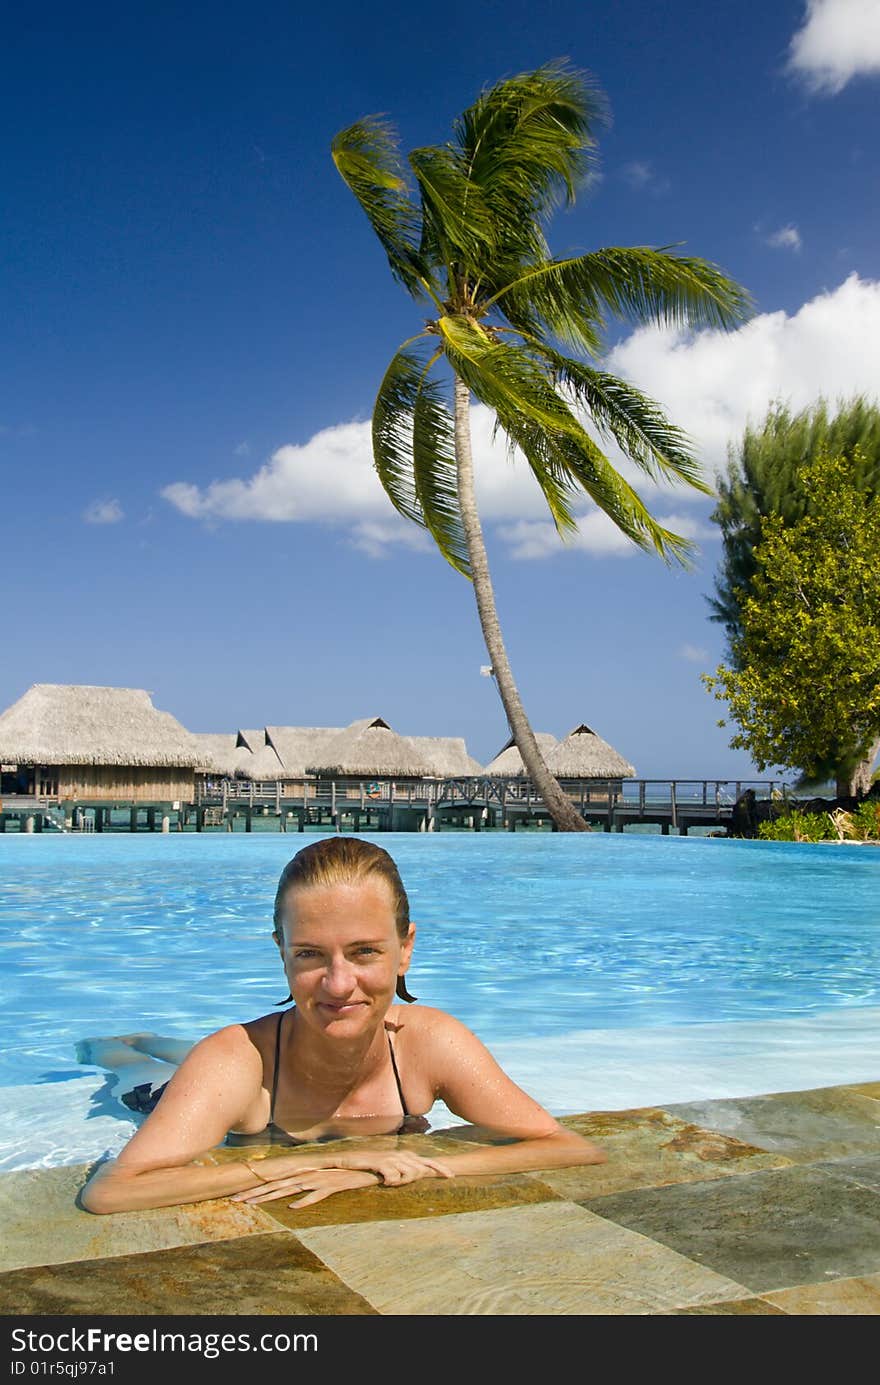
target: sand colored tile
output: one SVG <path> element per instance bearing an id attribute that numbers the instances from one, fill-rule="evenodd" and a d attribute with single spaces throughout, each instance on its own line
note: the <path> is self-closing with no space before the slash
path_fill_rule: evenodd
<path id="1" fill-rule="evenodd" d="M 281 1224 L 297 1231 L 305 1227 L 438 1217 L 558 1200 L 558 1195 L 537 1176 L 517 1174 L 486 1176 L 463 1176 L 452 1179 L 429 1179 L 398 1187 L 369 1187 L 339 1194 L 304 1208 L 289 1208 L 285 1199 L 261 1204 L 262 1209 Z"/>
<path id="2" fill-rule="evenodd" d="M 599 1145 L 608 1156 L 607 1163 L 543 1172 L 536 1176 L 559 1194 L 577 1201 L 636 1188 L 707 1179 L 791 1164 L 786 1156 L 770 1153 L 735 1138 L 680 1120 L 661 1108 L 643 1108 L 637 1110 L 593 1113 L 563 1118 L 562 1123 Z"/>
<path id="3" fill-rule="evenodd" d="M 231 1314 L 240 1315 L 366 1315 L 375 1311 L 289 1233 L 278 1232 L 116 1258 L 30 1268 L 0 1275 L 0 1313 L 20 1315 L 166 1314 L 171 1315 Z"/>
<path id="4" fill-rule="evenodd" d="M 163 1209 L 97 1216 L 77 1207 L 75 1199 L 86 1180 L 90 1165 L 73 1165 L 53 1168 L 27 1170 L 0 1175 L 0 1270 L 122 1255 L 277 1230 L 277 1225 L 259 1209 L 221 1199 Z"/>
<path id="5" fill-rule="evenodd" d="M 845 1084 L 837 1089 L 849 1092 L 880 1100 L 880 1080 L 871 1082 L 854 1084 Z"/>
<path id="6" fill-rule="evenodd" d="M 807 1315 L 880 1315 L 880 1273 L 864 1276 L 833 1280 L 826 1283 L 806 1284 L 766 1294 L 764 1298 L 788 1314 Z"/>
<path id="7" fill-rule="evenodd" d="M 765 1298 L 752 1298 L 665 1310 L 657 1315 L 661 1316 L 676 1315 L 785 1315 L 784 1310 L 770 1303 Z"/>
<path id="8" fill-rule="evenodd" d="M 797 1165 L 759 1172 L 740 1177 L 651 1188 L 589 1200 L 582 1206 L 671 1247 L 685 1256 L 749 1287 L 751 1296 L 794 1285 L 880 1272 L 880 1194 L 814 1168 Z"/>
<path id="9" fill-rule="evenodd" d="M 744 1286 L 571 1203 L 559 1202 L 423 1219 L 307 1229 L 296 1233 L 337 1275 L 385 1315 L 445 1314 L 458 1315 L 645 1314 L 676 1306 L 749 1297 Z"/>
<path id="10" fill-rule="evenodd" d="M 862 1091 L 844 1087 L 830 1087 L 798 1092 L 779 1093 L 735 1099 L 669 1104 L 664 1109 L 674 1116 L 729 1135 L 767 1150 L 785 1155 L 797 1163 L 880 1152 L 880 1100 Z M 879 1084 L 861 1084 L 872 1089 Z"/>

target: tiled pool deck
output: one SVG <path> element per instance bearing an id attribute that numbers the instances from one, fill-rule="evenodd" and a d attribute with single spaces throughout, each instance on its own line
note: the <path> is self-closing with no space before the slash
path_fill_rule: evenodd
<path id="1" fill-rule="evenodd" d="M 572 1116 L 563 1121 L 605 1147 L 607 1164 L 537 1174 L 461 1178 L 340 1194 L 298 1212 L 280 1202 L 252 1208 L 228 1200 L 100 1218 L 77 1209 L 73 1200 L 88 1171 L 85 1165 L 12 1173 L 0 1176 L 0 1312 L 7 1314 L 527 1315 L 870 1314 L 880 1313 L 880 1082 Z M 389 1141 L 425 1152 L 461 1149 L 468 1128 Z M 220 1150 L 210 1158 L 239 1158 L 236 1150 Z"/>

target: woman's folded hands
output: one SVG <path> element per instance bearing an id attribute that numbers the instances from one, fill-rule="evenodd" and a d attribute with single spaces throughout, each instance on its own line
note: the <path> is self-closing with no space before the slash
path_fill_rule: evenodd
<path id="1" fill-rule="evenodd" d="M 323 1157 L 312 1166 L 305 1163 L 292 1172 L 282 1173 L 275 1179 L 265 1177 L 275 1160 L 264 1160 L 266 1174 L 247 1161 L 247 1167 L 261 1179 L 260 1186 L 235 1193 L 231 1200 L 255 1204 L 281 1198 L 293 1193 L 301 1195 L 287 1205 L 291 1207 L 307 1206 L 335 1193 L 371 1185 L 398 1186 L 427 1178 L 450 1178 L 454 1176 L 453 1170 L 440 1159 L 419 1156 L 408 1151 L 349 1151 Z"/>

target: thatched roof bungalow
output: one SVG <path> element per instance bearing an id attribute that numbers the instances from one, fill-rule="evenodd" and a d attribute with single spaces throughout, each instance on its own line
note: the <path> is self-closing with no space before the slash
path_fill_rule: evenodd
<path id="1" fill-rule="evenodd" d="M 484 773 L 493 778 L 510 778 L 527 777 L 527 772 L 514 739 L 512 735 L 503 748 L 485 768 Z M 539 733 L 535 737 L 545 760 L 558 743 L 556 737 L 549 733 Z"/>
<path id="2" fill-rule="evenodd" d="M 81 685 L 36 684 L 0 715 L 0 794 L 29 794 L 87 802 L 192 800 L 195 768 L 207 765 L 207 755 L 200 743 L 172 715 L 154 708 L 149 691 L 136 689 Z"/>
<path id="3" fill-rule="evenodd" d="M 481 775 L 483 771 L 478 761 L 468 753 L 464 739 L 459 737 L 446 737 L 415 736 L 407 738 L 429 767 L 428 773 L 433 777 L 442 778 L 464 777 Z"/>
<path id="4" fill-rule="evenodd" d="M 319 761 L 325 748 L 344 732 L 344 727 L 334 727 L 266 726 L 267 740 L 275 750 L 282 765 L 284 779 L 301 779 L 306 776 L 307 766 Z"/>
<path id="5" fill-rule="evenodd" d="M 548 769 L 559 779 L 584 780 L 588 779 L 617 780 L 636 776 L 635 767 L 627 761 L 608 743 L 585 724 L 579 724 L 547 756 Z"/>
<path id="6" fill-rule="evenodd" d="M 432 772 L 426 759 L 411 739 L 399 735 L 380 717 L 358 719 L 325 744 L 307 767 L 308 771 L 324 777 L 361 778 L 379 776 L 401 779 L 430 776 Z"/>

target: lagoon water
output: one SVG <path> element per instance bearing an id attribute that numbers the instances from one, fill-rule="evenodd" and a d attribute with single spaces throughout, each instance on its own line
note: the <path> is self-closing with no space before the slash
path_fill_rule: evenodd
<path id="1" fill-rule="evenodd" d="M 872 848 L 620 835 L 439 833 L 374 836 L 398 861 L 419 933 L 408 985 L 421 1002 L 453 1011 L 486 1042 L 513 1077 L 556 1114 L 880 1079 L 880 852 Z M 85 1037 L 143 1030 L 195 1040 L 219 1025 L 264 1014 L 287 993 L 270 932 L 274 891 L 282 865 L 309 838 L 277 834 L 0 837 L 0 1169 L 81 1161 L 117 1150 L 134 1129 L 101 1070 L 78 1065 L 74 1045 Z M 441 1108 L 434 1124 L 449 1122 Z"/>

